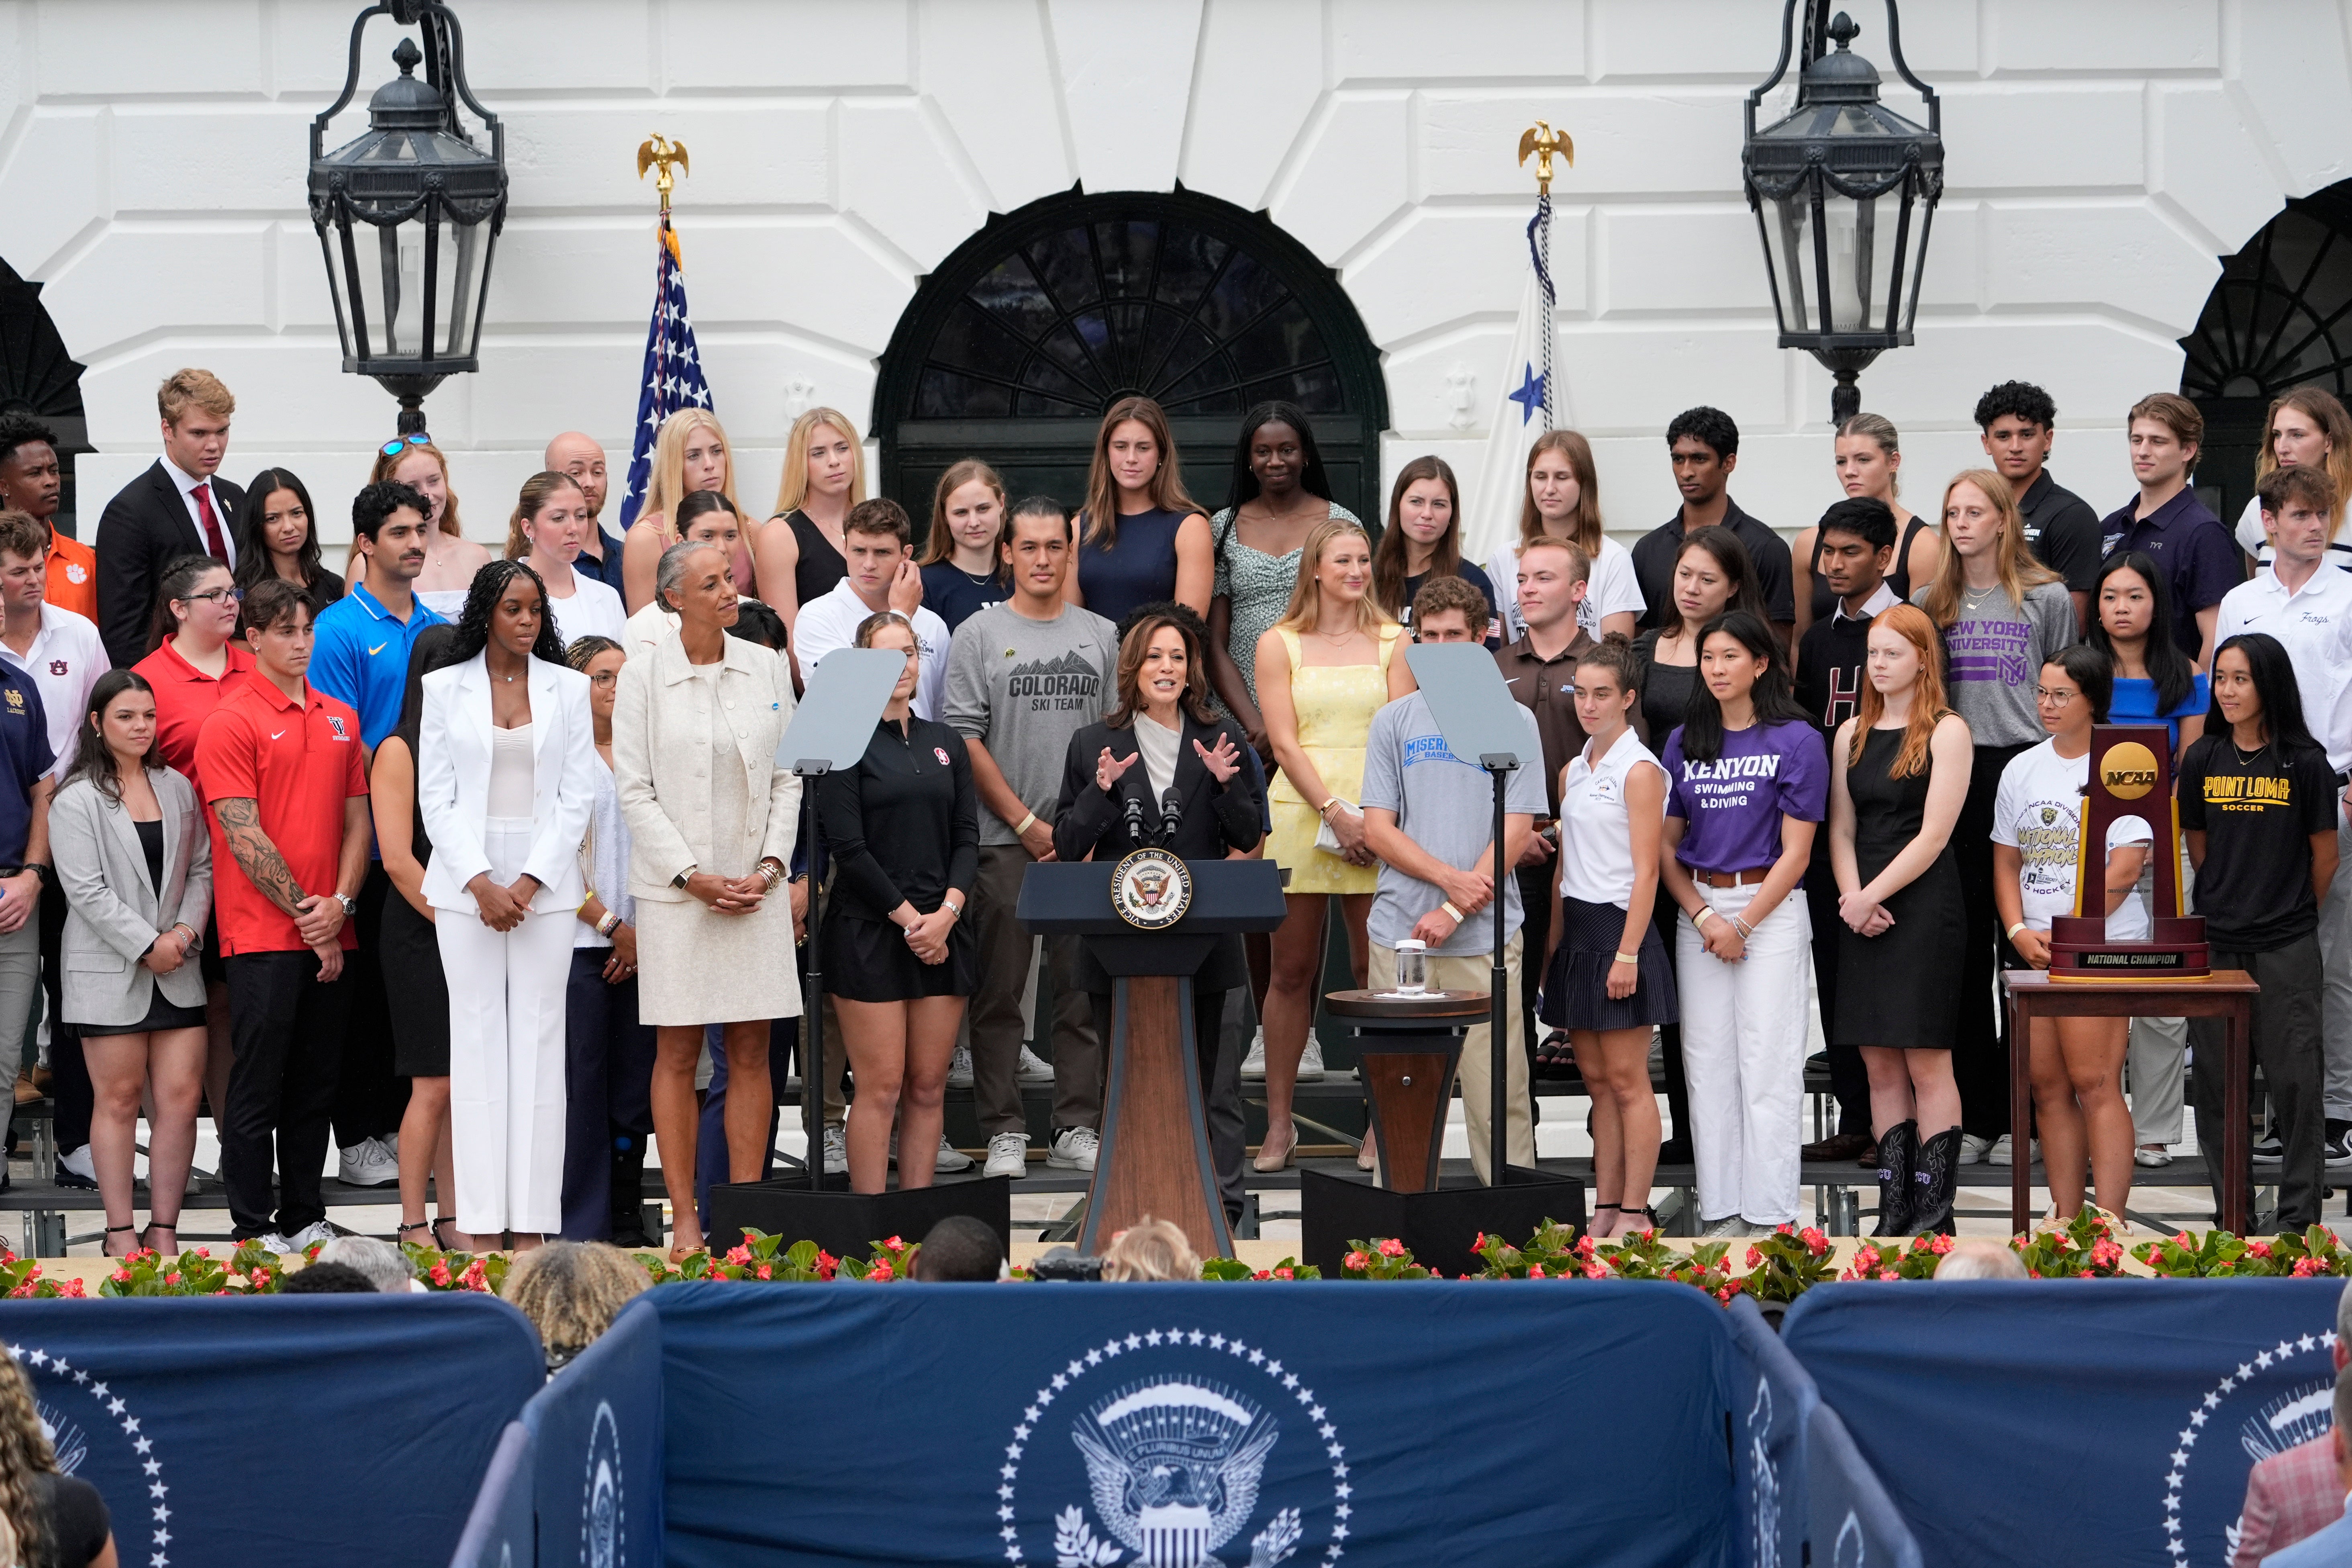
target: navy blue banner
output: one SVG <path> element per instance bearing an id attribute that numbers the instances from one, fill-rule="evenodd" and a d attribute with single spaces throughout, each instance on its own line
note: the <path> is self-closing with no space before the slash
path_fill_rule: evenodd
<path id="1" fill-rule="evenodd" d="M 2322 1279 L 1988 1281 L 1837 1284 L 1809 1290 L 1789 1312 L 1783 1336 L 1890 1495 L 1934 1568 L 2067 1563 L 2213 1568 L 2228 1561 L 2252 1464 L 2330 1429 L 2335 1312 L 2343 1283 Z"/>
<path id="2" fill-rule="evenodd" d="M 1726 1318 L 1737 1357 L 1738 1398 L 1734 1412 L 1734 1461 L 1742 1503 L 1742 1536 L 1748 1563 L 1759 1565 L 1804 1563 L 1807 1529 L 1808 1421 L 1820 1398 L 1811 1379 L 1789 1352 L 1751 1299 L 1740 1294 L 1730 1302 Z"/>
<path id="3" fill-rule="evenodd" d="M 1815 1405 L 1807 1421 L 1807 1516 L 1811 1554 L 1803 1561 L 1833 1568 L 1921 1568 L 1923 1553 L 1877 1476 L 1866 1465 L 1842 1419 L 1828 1405 Z"/>
<path id="4" fill-rule="evenodd" d="M 533 1446 L 530 1433 L 520 1421 L 509 1423 L 499 1438 L 451 1562 L 451 1568 L 532 1568 L 536 1562 L 533 1496 Z"/>
<path id="5" fill-rule="evenodd" d="M 610 1330 L 550 1381 L 523 1408 L 521 1420 L 535 1438 L 534 1481 L 538 1551 L 546 1563 L 610 1568 L 657 1568 L 662 1560 L 662 1362 L 660 1321 L 642 1299 L 623 1311 Z"/>
<path id="6" fill-rule="evenodd" d="M 499 1433 L 544 1379 L 538 1340 L 520 1312 L 488 1296 L 451 1295 L 10 1301 L 0 1331 L 27 1375 L 63 1469 L 96 1485 L 109 1504 L 120 1561 L 147 1568 L 247 1568 L 361 1562 L 437 1568 L 448 1563 Z"/>
<path id="7" fill-rule="evenodd" d="M 1727 1431 L 1737 1380 L 1722 1308 L 1680 1284 L 1611 1282 L 1542 1285 L 1324 1283 L 1274 1285 L 902 1285 L 757 1289 L 730 1284 L 667 1286 L 646 1298 L 662 1318 L 667 1424 L 667 1561 L 676 1568 L 743 1564 L 946 1563 L 1086 1568 L 1320 1568 L 1350 1563 L 1732 1564 L 1738 1533 Z"/>

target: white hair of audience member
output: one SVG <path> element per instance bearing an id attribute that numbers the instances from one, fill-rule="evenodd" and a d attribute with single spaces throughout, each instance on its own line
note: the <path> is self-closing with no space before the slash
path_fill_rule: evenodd
<path id="1" fill-rule="evenodd" d="M 1941 1280 L 1977 1279 L 2023 1279 L 2029 1277 L 2021 1260 L 2008 1245 L 1990 1240 L 1969 1240 L 1957 1242 L 1937 1266 L 1935 1278 Z"/>
<path id="2" fill-rule="evenodd" d="M 418 1288 L 414 1269 L 405 1256 L 392 1244 L 373 1237 L 348 1235 L 336 1237 L 321 1247 L 316 1261 L 322 1263 L 339 1263 L 351 1268 L 366 1277 L 379 1293 L 404 1293 Z"/>

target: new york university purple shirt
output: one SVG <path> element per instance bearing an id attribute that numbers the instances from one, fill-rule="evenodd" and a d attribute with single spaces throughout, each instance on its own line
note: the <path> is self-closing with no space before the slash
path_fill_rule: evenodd
<path id="1" fill-rule="evenodd" d="M 1662 763 L 1670 781 L 1665 807 L 1668 816 L 1685 819 L 1688 826 L 1675 853 L 1677 860 L 1696 872 L 1730 872 L 1769 867 L 1781 858 L 1781 816 L 1819 823 L 1825 817 L 1829 779 L 1825 742 L 1812 724 L 1800 720 L 1725 732 L 1722 755 L 1711 762 L 1692 761 L 1683 756 L 1684 730 L 1677 726 L 1669 738 Z"/>

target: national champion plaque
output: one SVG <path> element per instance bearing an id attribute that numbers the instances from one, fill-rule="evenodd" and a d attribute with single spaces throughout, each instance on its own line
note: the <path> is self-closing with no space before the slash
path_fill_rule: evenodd
<path id="1" fill-rule="evenodd" d="M 2092 730 L 2089 774 L 2077 845 L 2075 915 L 2053 917 L 2050 932 L 2050 977 L 2053 982 L 2096 983 L 2202 980 L 2211 974 L 2204 919 L 2184 913 L 2181 896 L 2179 833 L 2169 731 L 2164 725 L 2101 725 Z M 2154 861 L 2154 898 L 2150 940 L 2110 942 L 2105 936 L 2104 859 L 2108 829 L 2119 818 L 2137 816 L 2152 828 L 2150 852 Z"/>

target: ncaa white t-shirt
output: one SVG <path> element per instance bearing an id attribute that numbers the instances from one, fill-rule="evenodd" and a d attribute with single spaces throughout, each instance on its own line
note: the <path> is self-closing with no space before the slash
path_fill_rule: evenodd
<path id="1" fill-rule="evenodd" d="M 2018 755 L 2005 767 L 1997 792 L 1991 841 L 2021 850 L 2021 918 L 2030 930 L 2048 931 L 2053 916 L 2075 913 L 2075 878 L 2083 808 L 2089 771 L 2089 752 L 2070 761 L 2057 756 L 2054 737 Z M 2113 942 L 2147 940 L 2152 930 L 2146 905 L 2136 889 L 2107 917 L 2106 940 Z M 2152 830 L 2143 818 L 2126 816 L 2110 824 L 2105 848 L 2108 853 L 2122 846 L 2152 844 Z"/>

